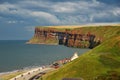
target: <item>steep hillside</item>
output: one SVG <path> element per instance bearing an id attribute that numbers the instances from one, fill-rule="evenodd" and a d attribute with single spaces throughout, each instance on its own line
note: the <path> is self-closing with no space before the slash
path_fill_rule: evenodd
<path id="1" fill-rule="evenodd" d="M 33 44 L 55 44 L 64 45 L 70 47 L 86 48 L 93 48 L 95 47 L 105 40 L 108 39 L 118 33 L 119 33 L 119 26 L 103 26 L 99 27 L 101 26 L 94 27 L 96 26 L 83 27 L 79 26 L 75 27 L 74 25 L 74 28 L 63 26 L 61 26 L 65 28 L 60 28 L 56 26 L 57 27 L 52 26 L 50 27 L 37 27 L 35 28 L 35 32 L 34 36 L 31 40 L 30 39 L 28 43 Z"/>
<path id="2" fill-rule="evenodd" d="M 43 79 L 44 80 L 62 80 L 64 78 L 83 78 L 85 80 L 120 80 L 120 27 L 113 27 L 107 26 L 109 27 L 96 27 L 92 28 L 88 27 L 89 28 L 83 28 L 82 30 L 76 29 L 76 30 L 80 31 L 85 32 L 89 31 L 92 32 L 97 35 L 103 38 L 103 40 L 102 44 L 93 49 L 86 53 L 85 53 L 82 55 L 77 59 L 72 62 L 69 63 L 65 65 L 61 68 L 44 76 Z"/>

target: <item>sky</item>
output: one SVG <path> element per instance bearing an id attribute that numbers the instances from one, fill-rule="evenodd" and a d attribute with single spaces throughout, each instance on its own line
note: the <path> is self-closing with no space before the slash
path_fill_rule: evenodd
<path id="1" fill-rule="evenodd" d="M 31 38 L 34 34 L 34 28 L 37 26 L 44 26 L 63 25 L 76 25 L 92 23 L 120 23 L 120 0 L 0 0 L 0 40 L 27 40 Z"/>

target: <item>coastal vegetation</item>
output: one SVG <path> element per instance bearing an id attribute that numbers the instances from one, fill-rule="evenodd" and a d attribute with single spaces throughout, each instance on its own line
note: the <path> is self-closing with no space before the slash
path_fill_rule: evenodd
<path id="1" fill-rule="evenodd" d="M 56 26 L 54 27 L 36 27 L 35 29 L 35 33 L 32 39 L 30 39 L 28 43 L 33 44 L 55 44 L 64 45 L 70 47 L 85 48 L 93 48 L 99 45 L 100 43 L 113 36 L 117 33 L 115 32 L 120 32 L 117 30 L 119 30 L 119 26 L 118 25 L 116 26 L 89 26 L 83 27 L 79 26 L 78 28 L 78 26 L 73 28 L 72 29 L 70 25 L 69 29 L 68 27 L 61 26 L 65 28 L 60 28 Z M 114 32 L 112 32 L 113 30 Z"/>
<path id="2" fill-rule="evenodd" d="M 101 37 L 102 39 L 102 43 L 98 46 L 92 49 L 88 52 L 83 54 L 77 59 L 67 64 L 60 68 L 55 71 L 49 73 L 43 76 L 43 80 L 62 80 L 64 78 L 81 78 L 85 80 L 119 80 L 120 78 L 120 26 L 103 26 L 99 27 L 85 27 L 74 29 L 76 30 L 83 33 L 88 32 L 88 31 L 93 33 L 94 34 L 98 36 L 96 37 Z"/>
<path id="3" fill-rule="evenodd" d="M 78 78 L 85 80 L 120 80 L 120 25 L 116 25 L 118 26 L 95 26 L 79 27 L 71 28 L 65 27 L 67 28 L 61 28 L 57 27 L 57 28 L 53 26 L 54 27 L 37 27 L 35 28 L 35 32 L 36 34 L 36 29 L 45 30 L 46 30 L 49 32 L 51 30 L 53 30 L 57 32 L 65 32 L 66 30 L 66 29 L 71 32 L 81 34 L 86 34 L 91 33 L 89 34 L 95 35 L 94 41 L 96 41 L 99 39 L 101 43 L 89 51 L 79 56 L 80 57 L 76 59 L 55 70 L 47 73 L 48 74 L 43 75 L 42 78 L 42 80 L 61 80 L 67 78 L 71 78 L 80 79 Z M 40 36 L 39 34 L 40 34 L 37 30 L 37 36 L 35 33 L 34 37 L 27 43 L 34 44 L 58 44 L 58 39 L 55 38 L 57 37 L 49 36 L 45 39 L 44 36 Z M 8 80 L 9 79 L 15 77 L 15 76 L 20 74 L 24 72 L 17 72 L 15 73 L 9 74 L 1 76 L 0 75 L 0 79 Z M 75 42 L 76 45 L 72 46 L 67 46 L 70 47 L 76 47 L 78 43 L 77 44 L 77 39 Z M 86 44 L 87 43 L 82 41 L 82 42 Z M 87 44 L 89 44 L 89 40 L 88 42 Z M 72 44 L 70 43 L 69 43 L 70 45 Z M 87 47 L 82 47 L 85 48 Z M 41 80 L 41 78 L 39 79 L 40 80 Z"/>
<path id="4" fill-rule="evenodd" d="M 1 75 L 0 76 L 0 80 L 8 80 L 16 76 L 26 72 L 26 70 L 20 70 L 22 71 L 18 71 L 14 72 Z"/>

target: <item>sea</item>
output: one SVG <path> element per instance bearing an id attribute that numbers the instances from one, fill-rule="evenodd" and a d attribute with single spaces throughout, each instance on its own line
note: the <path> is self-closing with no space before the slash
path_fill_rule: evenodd
<path id="1" fill-rule="evenodd" d="M 75 52 L 76 52 L 80 55 L 90 50 L 91 49 L 86 49 L 74 48 L 68 47 L 61 45 L 54 45 L 38 44 L 26 44 L 27 40 L 0 40 L 0 73 L 1 73 L 17 70 L 25 68 L 40 66 L 48 65 L 54 62 L 55 61 L 66 58 L 68 58 L 72 57 Z"/>

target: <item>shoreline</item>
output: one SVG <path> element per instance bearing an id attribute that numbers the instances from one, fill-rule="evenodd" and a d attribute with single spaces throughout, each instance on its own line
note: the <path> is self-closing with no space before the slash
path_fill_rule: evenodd
<path id="1" fill-rule="evenodd" d="M 41 72 L 45 72 L 47 69 L 49 71 L 54 70 L 58 67 L 56 66 L 53 67 L 53 65 L 55 63 L 61 64 L 63 64 L 71 61 L 66 59 L 68 58 L 63 58 L 65 59 L 61 59 L 56 61 L 55 60 L 53 64 L 46 65 L 48 64 L 44 65 L 39 66 L 41 65 L 35 66 L 30 66 L 26 67 L 16 70 L 5 72 L 1 72 L 0 75 L 0 79 L 1 79 L 5 80 L 3 79 L 6 78 L 5 76 L 10 76 L 11 75 L 13 76 L 9 78 L 7 77 L 9 79 L 6 80 L 10 79 L 8 80 L 25 80 L 22 78 L 26 78 L 26 80 L 28 80 L 34 76 L 39 74 Z M 61 67 L 60 65 L 59 67 Z"/>
<path id="2" fill-rule="evenodd" d="M 8 71 L 0 72 L 0 76 L 6 74 L 12 73 L 20 71 L 24 71 L 38 67 L 41 67 L 39 66 L 27 66 L 29 67 L 25 67 L 18 69 L 16 69 Z"/>
<path id="3" fill-rule="evenodd" d="M 0 76 L 9 74 L 14 73 L 20 71 L 18 70 L 14 70 L 12 71 L 0 72 Z"/>
<path id="4" fill-rule="evenodd" d="M 3 75 L 9 74 L 21 71 L 26 71 L 36 68 L 41 67 L 43 66 L 38 66 L 40 65 L 36 66 L 32 66 L 24 67 L 22 68 L 9 71 L 0 72 L 0 76 Z M 47 66 L 47 65 L 46 64 L 46 66 Z"/>
<path id="5" fill-rule="evenodd" d="M 33 68 L 29 70 L 28 71 L 18 75 L 10 79 L 11 80 L 18 80 L 16 79 L 20 80 L 24 80 L 24 79 L 28 80 L 34 76 L 38 74 L 43 72 L 52 70 L 53 69 L 49 67 L 51 66 L 41 66 L 43 67 L 39 67 Z"/>
<path id="6" fill-rule="evenodd" d="M 16 79 L 20 80 L 18 79 L 22 80 L 24 79 L 20 79 L 26 77 L 27 80 L 29 79 L 27 78 L 31 79 L 30 78 L 40 73 L 41 72 L 43 72 L 47 70 L 50 71 L 48 70 L 53 70 L 53 68 L 49 67 L 52 65 L 46 65 L 44 66 L 37 66 L 30 68 L 30 67 L 22 69 L 15 70 L 6 72 L 1 72 L 0 75 L 0 79 L 3 79 L 4 80 L 4 78 L 9 78 L 7 77 L 12 75 L 14 76 L 8 79 L 11 80 L 16 80 L 14 79 L 18 80 Z M 23 75 L 25 77 L 20 77 Z"/>
<path id="7" fill-rule="evenodd" d="M 29 44 L 27 45 L 31 44 L 40 45 L 58 45 L 58 43 L 48 43 L 50 44 L 42 43 L 35 43 L 27 42 L 24 44 Z"/>

